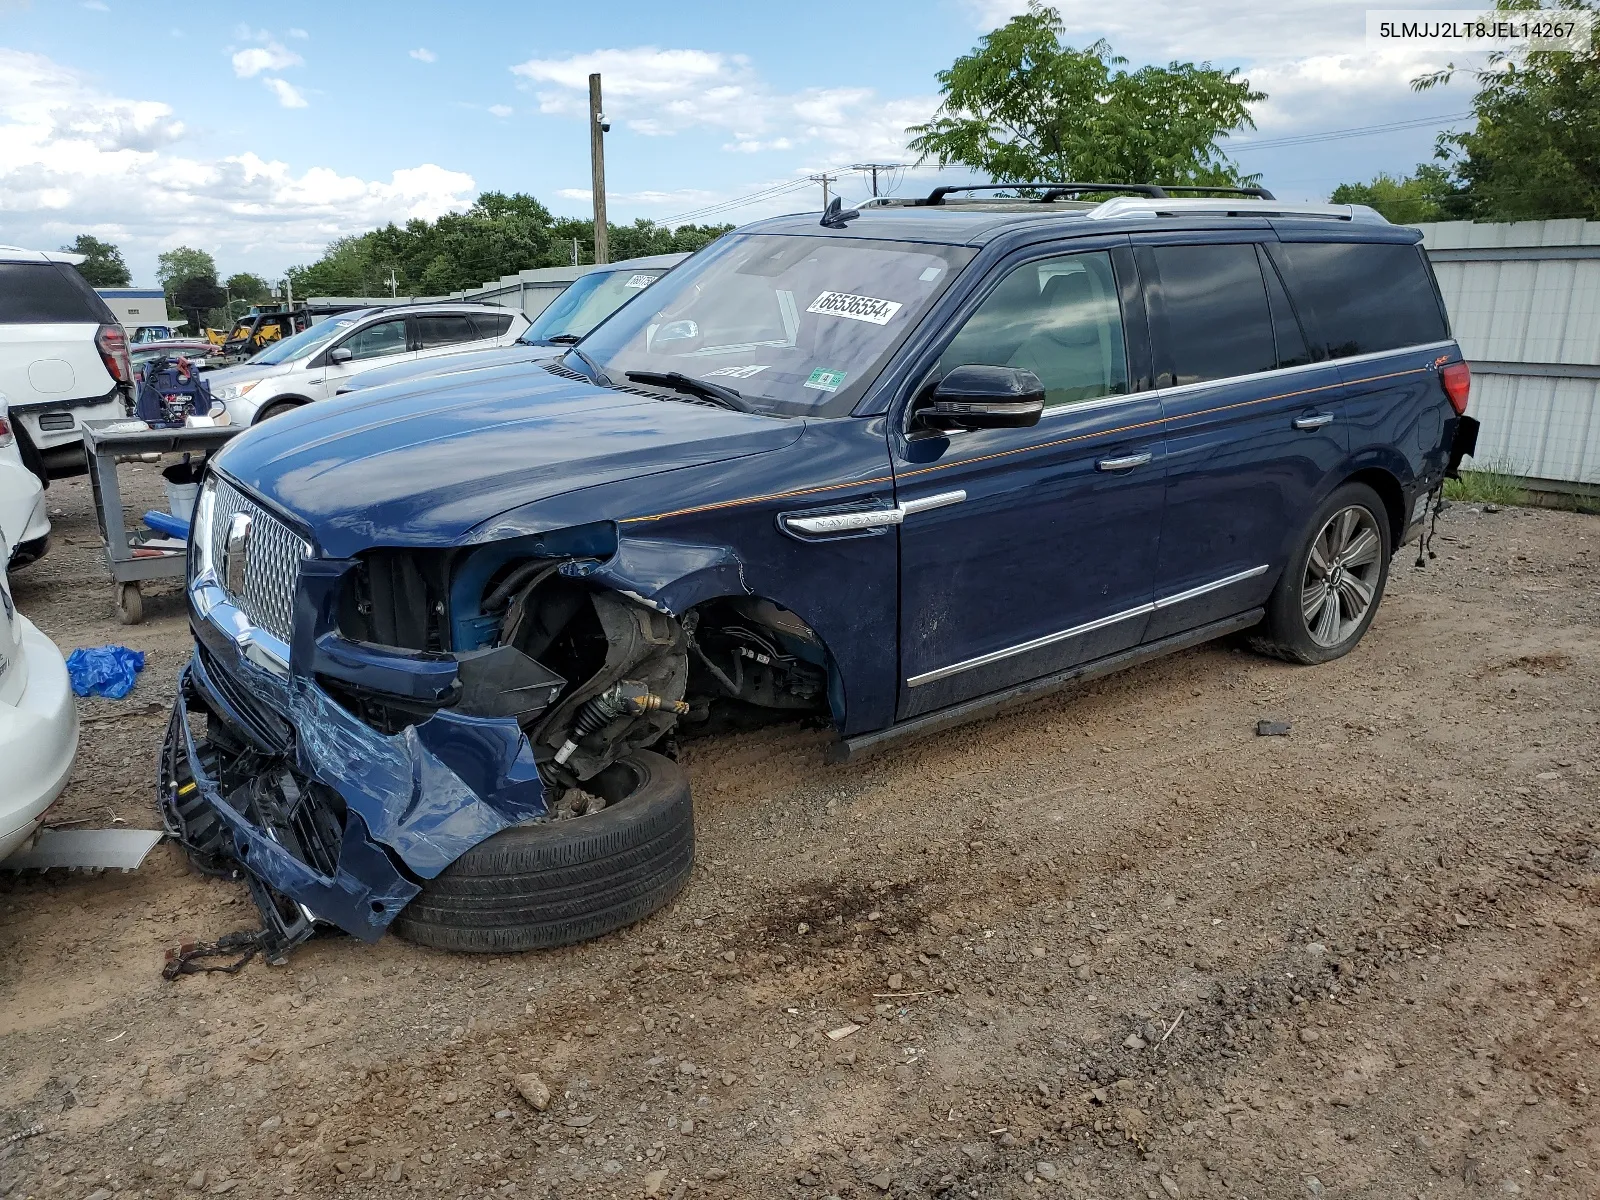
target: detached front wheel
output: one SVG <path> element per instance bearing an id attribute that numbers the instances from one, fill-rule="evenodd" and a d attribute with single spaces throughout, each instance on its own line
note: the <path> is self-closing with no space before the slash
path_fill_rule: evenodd
<path id="1" fill-rule="evenodd" d="M 639 920 L 668 903 L 688 882 L 694 859 L 693 810 L 687 778 L 676 763 L 653 752 L 641 751 L 618 761 L 585 786 L 606 802 L 600 810 L 505 829 L 474 847 L 430 881 L 394 921 L 394 932 L 411 941 L 443 950 L 496 953 L 549 948 L 591 939 Z"/>
<path id="2" fill-rule="evenodd" d="M 1387 510 L 1375 491 L 1364 484 L 1351 482 L 1339 487 L 1320 507 L 1269 600 L 1261 634 L 1251 640 L 1256 649 L 1297 663 L 1320 664 L 1345 655 L 1358 643 L 1374 619 L 1386 585 L 1391 553 L 1391 537 Z"/>

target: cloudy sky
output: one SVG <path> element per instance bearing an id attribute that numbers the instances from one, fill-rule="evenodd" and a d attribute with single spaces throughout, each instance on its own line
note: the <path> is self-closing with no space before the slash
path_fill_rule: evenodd
<path id="1" fill-rule="evenodd" d="M 764 192 L 762 199 L 706 217 L 737 222 L 819 206 L 821 190 L 805 176 L 865 161 L 907 162 L 904 128 L 937 106 L 935 74 L 1026 0 L 816 0 L 785 6 L 704 0 L 454 7 L 394 0 L 220 7 L 144 0 L 0 0 L 0 243 L 54 247 L 85 231 L 120 244 L 139 283 L 151 282 L 157 253 L 180 243 L 210 249 L 224 273 L 248 269 L 270 276 L 316 257 L 328 240 L 382 223 L 464 208 L 479 190 L 530 191 L 560 213 L 587 212 L 586 75 L 602 71 L 613 129 L 607 143 L 611 219 L 674 219 Z M 1365 7 L 1327 0 L 1282 4 L 1245 0 L 1224 10 L 1192 1 L 1122 0 L 1117 4 L 1060 3 L 1074 45 L 1104 37 L 1135 64 L 1179 59 L 1240 68 L 1269 98 L 1230 146 L 1281 198 L 1322 199 L 1337 182 L 1408 170 L 1429 155 L 1436 133 L 1469 109 L 1465 86 L 1413 95 L 1406 82 L 1435 63 L 1426 54 L 1382 55 L 1364 47 Z M 901 193 L 932 186 L 934 171 L 897 173 Z M 846 199 L 866 195 L 864 175 L 842 171 Z M 1344 131 L 1389 126 L 1362 137 Z M 254 16 L 243 25 L 223 12 Z"/>

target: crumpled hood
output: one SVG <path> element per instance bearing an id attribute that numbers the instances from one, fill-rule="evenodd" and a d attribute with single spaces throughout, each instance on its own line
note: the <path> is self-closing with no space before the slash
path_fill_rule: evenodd
<path id="1" fill-rule="evenodd" d="M 569 348 L 564 345 L 531 345 L 517 344 L 411 360 L 356 374 L 340 384 L 340 391 L 354 391 L 389 385 L 393 383 L 487 368 L 544 361 L 558 357 Z"/>
<path id="2" fill-rule="evenodd" d="M 574 490 L 776 450 L 797 440 L 805 423 L 604 389 L 524 366 L 419 382 L 416 391 L 389 387 L 323 401 L 252 427 L 230 441 L 215 460 L 220 471 L 306 525 L 323 554 L 341 558 L 378 545 L 453 546 L 468 542 L 475 527 L 504 512 Z M 596 511 L 594 521 L 614 515 Z"/>

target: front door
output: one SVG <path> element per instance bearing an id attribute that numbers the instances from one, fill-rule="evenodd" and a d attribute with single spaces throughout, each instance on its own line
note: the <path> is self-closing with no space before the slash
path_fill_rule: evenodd
<path id="1" fill-rule="evenodd" d="M 351 377 L 367 370 L 416 358 L 406 317 L 400 316 L 372 323 L 347 336 L 330 350 L 342 348 L 350 352 L 351 358 L 343 363 L 332 363 L 324 356 L 324 367 L 313 371 L 309 384 L 317 384 L 310 399 L 319 399 L 336 394 L 339 387 Z"/>
<path id="2" fill-rule="evenodd" d="M 1124 245 L 1010 263 L 944 348 L 924 387 L 958 365 L 1005 365 L 1032 371 L 1046 387 L 1046 412 L 1037 427 L 899 437 L 896 446 L 896 499 L 905 514 L 901 527 L 900 718 L 904 720 L 1138 644 L 1150 611 L 1164 491 L 1160 403 L 1148 390 L 1143 323 L 1131 256 Z"/>

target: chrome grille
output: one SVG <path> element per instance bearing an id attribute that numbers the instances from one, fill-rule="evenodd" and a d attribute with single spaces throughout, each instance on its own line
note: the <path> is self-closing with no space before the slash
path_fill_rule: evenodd
<path id="1" fill-rule="evenodd" d="M 252 624 L 285 642 L 290 642 L 294 598 L 301 560 L 310 556 L 311 548 L 281 521 L 228 482 L 218 478 L 213 504 L 212 543 L 219 566 L 226 544 L 229 526 L 237 513 L 249 514 L 252 524 L 241 593 L 228 595 Z M 219 582 L 227 590 L 223 572 L 218 571 Z"/>

